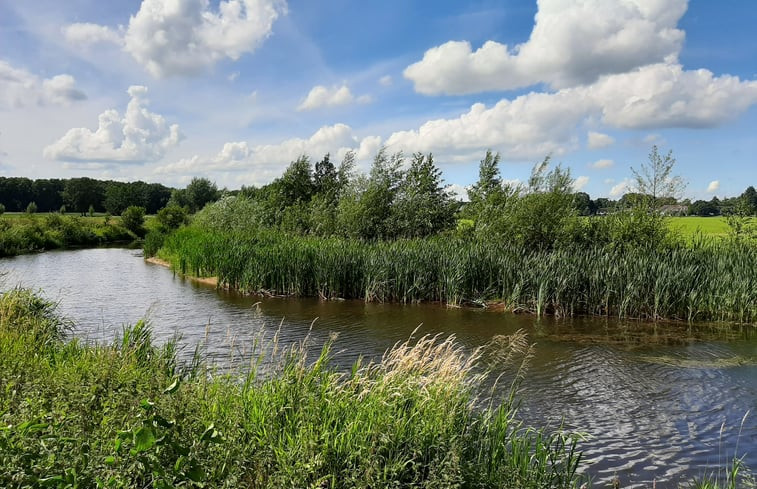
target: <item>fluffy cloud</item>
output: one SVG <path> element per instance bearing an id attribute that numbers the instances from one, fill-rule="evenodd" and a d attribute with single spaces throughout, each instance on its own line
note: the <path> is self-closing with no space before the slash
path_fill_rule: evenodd
<path id="1" fill-rule="evenodd" d="M 431 120 L 414 130 L 396 132 L 388 138 L 387 143 L 409 151 L 431 151 L 450 155 L 469 153 L 473 149 L 493 148 L 502 152 L 503 158 L 512 160 L 540 158 L 549 153 L 559 155 L 578 147 L 577 129 L 586 122 L 598 120 L 607 125 L 627 129 L 638 129 L 662 127 L 711 127 L 736 117 L 757 102 L 757 81 L 743 81 L 731 75 L 714 76 L 709 70 L 684 71 L 681 66 L 662 63 L 643 67 L 628 73 L 603 76 L 593 84 L 543 93 L 532 92 L 510 100 L 504 99 L 488 109 L 484 104 L 474 104 L 469 111 L 456 118 Z M 590 144 L 607 143 L 611 137 L 598 133 L 589 133 Z"/>
<path id="2" fill-rule="evenodd" d="M 614 166 L 614 161 L 610 159 L 601 159 L 589 165 L 589 166 L 595 169 L 603 169 L 610 168 Z"/>
<path id="3" fill-rule="evenodd" d="M 210 157 L 196 156 L 158 167 L 155 172 L 159 174 L 170 174 L 187 175 L 210 172 L 252 172 L 242 178 L 248 183 L 264 183 L 280 175 L 286 165 L 303 154 L 318 158 L 327 153 L 337 158 L 342 158 L 347 151 L 355 151 L 358 161 L 365 160 L 373 156 L 380 146 L 382 140 L 377 137 L 368 137 L 360 139 L 354 135 L 352 129 L 343 123 L 330 126 L 323 126 L 308 138 L 291 138 L 278 144 L 251 146 L 244 142 L 234 142 L 226 143 L 217 155 Z"/>
<path id="4" fill-rule="evenodd" d="M 123 42 L 121 35 L 106 26 L 90 23 L 74 23 L 63 28 L 63 33 L 67 42 L 74 44 L 85 45 L 105 42 L 119 45 Z"/>
<path id="5" fill-rule="evenodd" d="M 78 100 L 86 99 L 86 95 L 76 87 L 75 80 L 71 75 L 61 74 L 48 79 L 41 79 L 35 75 L 23 69 L 15 68 L 5 61 L 0 60 L 0 109 L 7 109 L 38 105 L 67 105 Z"/>
<path id="6" fill-rule="evenodd" d="M 509 90 L 545 82 L 558 89 L 592 82 L 604 74 L 623 73 L 645 65 L 674 59 L 680 50 L 684 39 L 684 32 L 675 27 L 687 9 L 687 0 L 586 0 L 571 2 L 560 0 L 539 0 L 534 26 L 528 41 L 512 47 L 489 40 L 474 52 L 469 42 L 451 41 L 426 51 L 422 59 L 406 68 L 404 76 L 414 82 L 416 91 L 426 94 L 465 94 L 495 90 Z"/>
<path id="7" fill-rule="evenodd" d="M 593 85 L 573 89 L 577 96 L 590 100 L 601 110 L 604 122 L 618 128 L 711 127 L 735 117 L 757 102 L 757 81 L 741 81 L 738 77 L 729 75 L 715 76 L 709 70 L 703 69 L 688 71 L 683 70 L 680 64 L 659 63 L 643 67 L 628 73 L 602 77 Z"/>
<path id="8" fill-rule="evenodd" d="M 128 26 L 122 36 L 106 26 L 88 23 L 72 24 L 63 29 L 65 38 L 70 42 L 80 44 L 99 42 L 109 42 L 119 44 L 154 76 L 159 77 L 200 73 L 224 58 L 236 60 L 246 53 L 252 52 L 271 34 L 273 24 L 286 10 L 285 0 L 221 0 L 216 11 L 211 8 L 209 0 L 143 0 L 137 13 L 131 17 Z"/>
<path id="9" fill-rule="evenodd" d="M 633 181 L 627 178 L 622 181 L 612 186 L 609 193 L 610 197 L 621 197 L 626 193 L 632 190 L 633 186 Z"/>
<path id="10" fill-rule="evenodd" d="M 147 108 L 148 102 L 146 98 L 147 88 L 142 86 L 131 86 L 127 92 L 131 97 L 123 117 L 114 109 L 107 110 L 99 115 L 98 127 L 94 132 L 87 128 L 72 128 L 62 138 L 43 149 L 46 158 L 64 161 L 113 163 L 120 162 L 131 162 L 138 163 L 157 160 L 163 157 L 168 150 L 176 146 L 181 138 L 178 125 L 169 125 L 161 115 L 150 112 Z"/>
<path id="11" fill-rule="evenodd" d="M 331 107 L 351 104 L 352 102 L 362 103 L 366 103 L 370 102 L 370 97 L 365 95 L 355 98 L 347 85 L 329 87 L 318 85 L 311 89 L 307 96 L 297 108 L 300 111 L 317 109 L 323 107 Z"/>
<path id="12" fill-rule="evenodd" d="M 577 192 L 582 191 L 585 186 L 589 183 L 590 179 L 588 176 L 578 176 L 574 181 L 572 187 L 573 185 L 573 190 Z"/>
<path id="13" fill-rule="evenodd" d="M 707 188 L 707 192 L 709 193 L 713 193 L 717 192 L 720 188 L 720 182 L 717 180 L 715 180 L 710 182 Z"/>
<path id="14" fill-rule="evenodd" d="M 615 142 L 614 138 L 606 134 L 590 131 L 587 138 L 587 144 L 589 149 L 598 149 L 607 147 L 611 145 Z"/>
<path id="15" fill-rule="evenodd" d="M 474 104 L 469 111 L 456 118 L 432 120 L 425 123 L 418 129 L 396 132 L 387 139 L 387 145 L 407 151 L 435 152 L 447 155 L 466 154 L 488 148 L 500 151 L 505 159 L 528 159 L 541 158 L 548 154 L 562 155 L 568 148 L 577 146 L 574 128 L 583 120 L 590 108 L 584 103 L 573 99 L 572 94 L 560 92 L 554 94 L 532 93 L 511 100 L 502 100 L 490 108 L 480 103 Z"/>

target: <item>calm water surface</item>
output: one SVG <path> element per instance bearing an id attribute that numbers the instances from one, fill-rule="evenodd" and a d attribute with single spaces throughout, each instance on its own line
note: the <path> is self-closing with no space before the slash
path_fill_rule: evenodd
<path id="1" fill-rule="evenodd" d="M 297 343 L 310 333 L 315 349 L 333 333 L 337 334 L 335 363 L 346 367 L 360 356 L 376 357 L 419 327 L 419 333 L 453 333 L 467 349 L 488 343 L 492 337 L 523 329 L 538 346 L 521 393 L 521 417 L 535 425 L 564 426 L 588 435 L 583 443 L 585 471 L 600 482 L 618 475 L 623 487 L 650 487 L 655 479 L 658 487 L 670 487 L 719 469 L 737 451 L 749 467 L 757 468 L 757 335 L 752 329 L 648 325 L 589 319 L 539 321 L 531 316 L 426 305 L 365 304 L 358 301 L 330 301 L 245 297 L 199 285 L 174 275 L 170 270 L 144 262 L 140 251 L 110 248 L 52 252 L 0 260 L 0 272 L 7 272 L 0 288 L 22 285 L 44 290 L 46 297 L 60 301 L 60 310 L 76 322 L 75 335 L 91 341 L 111 341 L 123 326 L 147 316 L 159 341 L 180 335 L 185 357 L 200 343 L 210 361 L 219 365 L 240 364 L 249 356 L 254 339 L 262 333 L 270 337 L 278 330 L 281 344 Z"/>

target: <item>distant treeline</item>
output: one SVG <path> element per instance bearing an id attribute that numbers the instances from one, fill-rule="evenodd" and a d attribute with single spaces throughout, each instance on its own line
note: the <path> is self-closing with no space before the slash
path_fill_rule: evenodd
<path id="1" fill-rule="evenodd" d="M 757 191 L 754 186 L 749 186 L 738 196 L 720 199 L 714 195 L 710 201 L 700 200 L 692 201 L 688 199 L 678 200 L 672 197 L 658 198 L 658 207 L 675 206 L 667 213 L 707 217 L 712 216 L 726 216 L 734 214 L 752 216 L 757 215 Z M 625 209 L 632 208 L 644 196 L 637 193 L 626 193 L 617 201 L 605 198 L 600 198 L 592 200 L 586 192 L 577 192 L 575 201 L 576 207 L 582 215 L 593 215 L 609 213 L 619 209 Z"/>
<path id="2" fill-rule="evenodd" d="M 157 183 L 104 181 L 89 178 L 53 179 L 42 179 L 34 180 L 22 177 L 0 177 L 0 203 L 8 213 L 26 211 L 30 203 L 34 203 L 38 212 L 59 212 L 64 206 L 66 211 L 85 213 L 91 209 L 95 212 L 107 212 L 118 216 L 129 206 L 143 207 L 149 215 L 165 207 L 172 195 L 173 189 Z"/>

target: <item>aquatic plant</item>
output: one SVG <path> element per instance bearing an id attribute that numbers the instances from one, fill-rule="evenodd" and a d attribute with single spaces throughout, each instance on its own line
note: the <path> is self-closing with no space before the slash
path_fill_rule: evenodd
<path id="1" fill-rule="evenodd" d="M 757 321 L 757 249 L 750 242 L 717 240 L 697 242 L 694 246 L 685 245 L 616 247 L 599 245 L 564 246 L 548 250 L 539 250 L 504 241 L 468 239 L 449 236 L 386 242 L 365 242 L 349 239 L 294 236 L 270 230 L 248 231 L 221 231 L 189 226 L 167 237 L 159 254 L 181 273 L 199 276 L 217 276 L 220 283 L 243 292 L 403 302 L 437 301 L 455 306 L 468 303 L 483 304 L 489 301 L 502 301 L 509 309 L 564 316 L 583 314 L 627 318 L 727 321 L 750 323 Z"/>

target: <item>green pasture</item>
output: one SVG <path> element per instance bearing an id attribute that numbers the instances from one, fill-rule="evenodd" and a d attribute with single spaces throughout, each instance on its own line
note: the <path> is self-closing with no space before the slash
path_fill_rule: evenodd
<path id="1" fill-rule="evenodd" d="M 686 216 L 682 217 L 670 217 L 667 222 L 670 230 L 679 233 L 684 237 L 689 238 L 693 238 L 698 232 L 705 236 L 714 237 L 726 237 L 729 233 L 729 227 L 725 217 L 719 216 L 711 217 Z"/>

